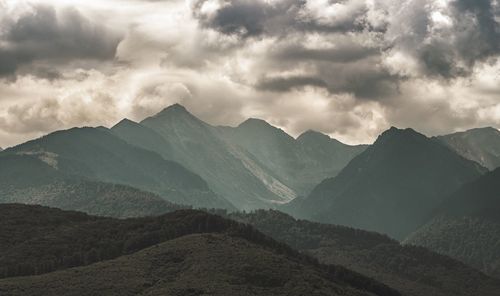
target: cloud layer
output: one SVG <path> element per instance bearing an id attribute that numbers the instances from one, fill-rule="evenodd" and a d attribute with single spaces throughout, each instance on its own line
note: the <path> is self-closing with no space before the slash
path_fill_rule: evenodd
<path id="1" fill-rule="evenodd" d="M 58 129 L 78 125 L 110 125 L 124 117 L 139 119 L 157 112 L 171 103 L 180 102 L 201 118 L 213 124 L 236 125 L 247 117 L 261 117 L 295 135 L 309 129 L 315 129 L 351 143 L 371 142 L 377 134 L 391 125 L 410 126 L 431 135 L 485 125 L 500 127 L 500 5 L 498 0 L 189 0 L 150 1 L 138 0 L 80 1 L 61 0 L 16 1 L 0 0 L 0 146 L 7 146 Z"/>

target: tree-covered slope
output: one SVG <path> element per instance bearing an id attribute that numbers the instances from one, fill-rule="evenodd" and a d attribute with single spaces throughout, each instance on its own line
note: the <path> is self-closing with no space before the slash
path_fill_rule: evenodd
<path id="1" fill-rule="evenodd" d="M 0 166 L 2 170 L 14 170 L 18 172 L 17 176 L 11 173 L 12 179 L 24 179 L 26 174 L 37 175 L 30 166 L 24 166 L 22 171 L 12 159 L 16 157 L 28 156 L 39 160 L 54 170 L 51 174 L 56 174 L 61 177 L 83 177 L 91 180 L 128 185 L 147 191 L 151 191 L 172 202 L 199 207 L 208 207 L 233 208 L 226 200 L 213 193 L 203 179 L 177 163 L 163 159 L 159 154 L 133 146 L 115 136 L 105 128 L 75 128 L 69 130 L 56 132 L 35 140 L 27 142 L 3 152 L 0 158 Z M 1 162 L 8 161 L 9 167 Z M 36 168 L 41 168 L 41 164 L 36 164 Z M 44 170 L 51 169 L 45 166 Z"/>
<path id="2" fill-rule="evenodd" d="M 317 186 L 307 198 L 294 201 L 285 210 L 303 218 L 326 223 L 345 225 L 384 233 L 401 240 L 426 221 L 430 214 L 443 201 L 443 197 L 457 189 L 463 184 L 480 176 L 486 169 L 460 156 L 445 146 L 410 129 L 403 130 L 392 128 L 380 136 L 374 144 L 351 161 L 336 177 L 325 180 Z"/>
<path id="3" fill-rule="evenodd" d="M 481 128 L 469 130 L 464 132 L 460 132 L 448 135 L 437 137 L 438 140 L 444 143 L 459 154 L 466 158 L 477 162 L 478 163 L 491 170 L 500 167 L 500 131 L 491 127 Z"/>
<path id="4" fill-rule="evenodd" d="M 122 220 L 89 216 L 81 213 L 34 206 L 12 205 L 0 205 L 0 214 L 5 222 L 0 225 L 0 264 L 4 278 L 0 283 L 0 293 L 7 295 L 91 295 L 104 293 L 108 295 L 188 295 L 192 294 L 241 295 L 372 295 L 386 296 L 401 295 L 397 291 L 369 278 L 339 266 L 318 264 L 315 260 L 269 238 L 248 226 L 200 211 L 184 210 L 157 217 L 129 219 Z M 12 278 L 13 274 L 26 276 Z"/>
<path id="5" fill-rule="evenodd" d="M 313 256 L 323 263 L 329 263 L 336 262 L 373 278 L 399 290 L 405 295 L 412 296 L 425 296 L 429 295 L 440 296 L 456 295 L 483 296 L 489 295 L 494 296 L 500 289 L 500 280 L 495 280 L 468 266 L 447 256 L 440 255 L 421 247 L 406 246 L 381 234 L 340 226 L 316 223 L 303 220 L 297 220 L 281 212 L 260 210 L 252 213 L 243 213 L 237 212 L 229 214 L 228 217 L 237 221 L 250 224 L 267 235 L 296 249 Z"/>
<path id="6" fill-rule="evenodd" d="M 477 180 L 465 185 L 450 196 L 435 213 L 433 218 L 405 240 L 406 243 L 423 246 L 440 253 L 448 255 L 464 262 L 500 279 L 500 168 L 485 175 Z"/>
<path id="7" fill-rule="evenodd" d="M 182 206 L 171 203 L 155 194 L 139 190 L 128 186 L 94 181 L 74 180 L 61 180 L 39 185 L 25 187 L 7 190 L 4 188 L 0 189 L 0 203 L 16 203 L 40 205 L 67 210 L 81 211 L 92 215 L 122 218 L 160 215 L 166 213 L 174 211 L 182 208 Z"/>

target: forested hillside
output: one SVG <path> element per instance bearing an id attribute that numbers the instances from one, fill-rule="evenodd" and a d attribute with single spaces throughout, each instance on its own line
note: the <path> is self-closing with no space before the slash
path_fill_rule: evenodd
<path id="1" fill-rule="evenodd" d="M 433 218 L 405 240 L 406 243 L 423 246 L 440 253 L 446 254 L 477 268 L 500 279 L 500 169 L 496 169 L 475 181 L 465 185 L 449 197 L 434 214 Z"/>
<path id="2" fill-rule="evenodd" d="M 225 214 L 230 218 L 241 222 L 248 223 L 264 233 L 272 237 L 316 258 L 322 263 L 339 263 L 356 271 L 370 276 L 400 291 L 405 295 L 412 296 L 425 296 L 432 295 L 437 296 L 462 295 L 475 296 L 480 295 L 484 296 L 488 295 L 495 296 L 500 289 L 500 280 L 493 279 L 470 267 L 460 262 L 420 247 L 406 246 L 384 235 L 346 227 L 311 222 L 304 220 L 296 220 L 290 216 L 277 211 L 268 211 L 261 210 L 250 213 L 238 213 Z"/>
<path id="3" fill-rule="evenodd" d="M 204 287 L 210 291 L 232 291 L 237 294 L 259 288 L 263 295 L 303 295 L 304 291 L 314 290 L 320 295 L 365 295 L 394 296 L 402 294 L 381 283 L 337 265 L 324 265 L 262 234 L 250 226 L 199 211 L 183 210 L 156 217 L 128 219 L 122 220 L 96 217 L 77 212 L 69 212 L 37 206 L 9 204 L 0 206 L 0 215 L 5 222 L 0 225 L 0 275 L 6 279 L 0 281 L 0 291 L 9 295 L 39 295 L 41 287 L 54 294 L 60 293 L 72 295 L 90 294 L 109 289 L 113 295 L 132 295 L 148 292 L 149 287 L 159 294 L 158 289 L 178 295 L 180 289 Z M 113 284 L 115 278 L 128 279 Z M 64 269 L 79 266 L 87 267 L 68 270 Z M 9 279 L 8 277 L 42 275 Z M 114 258 L 119 258 L 114 261 L 106 261 Z M 189 287 L 195 280 L 195 285 Z"/>

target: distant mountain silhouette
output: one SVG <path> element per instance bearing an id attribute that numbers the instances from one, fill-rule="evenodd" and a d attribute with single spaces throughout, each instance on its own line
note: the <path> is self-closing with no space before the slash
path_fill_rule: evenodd
<path id="1" fill-rule="evenodd" d="M 445 146 L 410 129 L 392 128 L 382 134 L 372 146 L 351 161 L 336 177 L 327 179 L 317 186 L 307 198 L 295 200 L 286 209 L 297 216 L 321 222 L 344 225 L 381 232 L 401 240 L 426 221 L 429 215 L 443 200 L 445 196 L 458 188 L 463 184 L 480 176 L 486 169 L 458 155 Z"/>
<path id="2" fill-rule="evenodd" d="M 213 193 L 203 179 L 177 163 L 165 160 L 156 153 L 133 146 L 115 136 L 105 128 L 75 128 L 69 130 L 56 132 L 41 138 L 25 143 L 2 152 L 0 159 L 0 167 L 10 172 L 13 182 L 23 181 L 23 175 L 28 174 L 37 178 L 46 178 L 45 183 L 53 181 L 53 178 L 84 178 L 90 180 L 127 185 L 146 191 L 154 192 L 170 202 L 198 207 L 213 207 L 234 209 L 229 202 Z M 13 158 L 30 157 L 31 164 L 20 166 Z M 23 158 L 22 162 L 29 161 Z"/>
<path id="3" fill-rule="evenodd" d="M 472 129 L 464 132 L 460 132 L 448 135 L 437 137 L 437 139 L 444 143 L 459 154 L 466 158 L 477 162 L 490 170 L 500 167 L 500 131 L 491 127 L 483 128 Z"/>
<path id="4" fill-rule="evenodd" d="M 250 119 L 235 128 L 212 126 L 198 119 L 179 104 L 175 104 L 157 114 L 138 123 L 123 121 L 111 129 L 113 133 L 131 144 L 159 153 L 166 159 L 176 161 L 204 178 L 212 189 L 229 200 L 240 209 L 268 208 L 288 202 L 300 195 L 306 194 L 314 185 L 324 178 L 335 175 L 349 160 L 363 150 L 364 146 L 348 146 L 327 137 L 322 139 L 320 144 L 309 141 L 296 140 L 282 131 L 262 120 Z M 314 144 L 321 147 L 316 152 Z"/>
<path id="5" fill-rule="evenodd" d="M 405 242 L 410 244 L 421 245 L 437 252 L 451 256 L 500 279 L 500 168 L 499 168 L 464 186 L 449 196 L 435 213 L 433 218 L 409 237 Z"/>
<path id="6" fill-rule="evenodd" d="M 290 295 L 398 296 L 402 294 L 381 283 L 340 266 L 318 264 L 315 260 L 271 239 L 249 226 L 199 211 L 185 210 L 156 217 L 124 220 L 94 217 L 75 212 L 67 212 L 48 208 L 17 205 L 0 205 L 0 215 L 5 221 L 0 224 L 0 237 L 2 237 L 0 263 L 0 291 L 6 295 L 95 295 L 99 294 L 116 295 Z"/>
<path id="7" fill-rule="evenodd" d="M 252 225 L 263 233 L 300 251 L 316 258 L 322 263 L 332 263 L 341 264 L 393 287 L 408 296 L 447 296 L 451 295 L 460 296 L 496 296 L 500 288 L 500 281 L 489 277 L 467 265 L 443 255 L 439 255 L 424 248 L 404 245 L 384 235 L 372 232 L 340 226 L 316 223 L 304 220 L 297 220 L 283 213 L 276 211 L 259 210 L 251 213 L 236 212 L 224 215 L 231 219 Z"/>

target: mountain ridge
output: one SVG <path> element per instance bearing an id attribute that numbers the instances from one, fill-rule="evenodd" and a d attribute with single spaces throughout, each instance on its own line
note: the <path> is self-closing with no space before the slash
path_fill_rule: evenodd
<path id="1" fill-rule="evenodd" d="M 130 186 L 155 193 L 172 202 L 200 207 L 224 207 L 233 208 L 229 203 L 212 192 L 204 180 L 178 163 L 166 160 L 154 152 L 132 145 L 113 135 L 108 129 L 84 127 L 55 132 L 43 137 L 11 148 L 2 152 L 2 156 L 10 155 L 37 154 L 40 160 L 52 162 L 59 174 L 63 173 L 69 176 L 77 176 L 109 183 L 116 183 Z"/>
<path id="2" fill-rule="evenodd" d="M 440 198 L 456 189 L 464 183 L 480 176 L 486 170 L 479 165 L 460 156 L 446 147 L 411 129 L 398 129 L 394 127 L 380 134 L 376 142 L 356 157 L 335 177 L 324 180 L 315 188 L 307 198 L 301 199 L 284 207 L 284 210 L 303 218 L 307 218 L 320 222 L 339 224 L 386 233 L 396 238 L 402 239 L 422 223 L 431 212 L 440 202 Z"/>
<path id="3" fill-rule="evenodd" d="M 442 136 L 435 137 L 437 140 L 443 143 L 459 154 L 468 159 L 475 161 L 491 170 L 500 167 L 500 132 L 498 129 L 491 127 L 486 127 L 482 128 L 477 128 Z"/>

